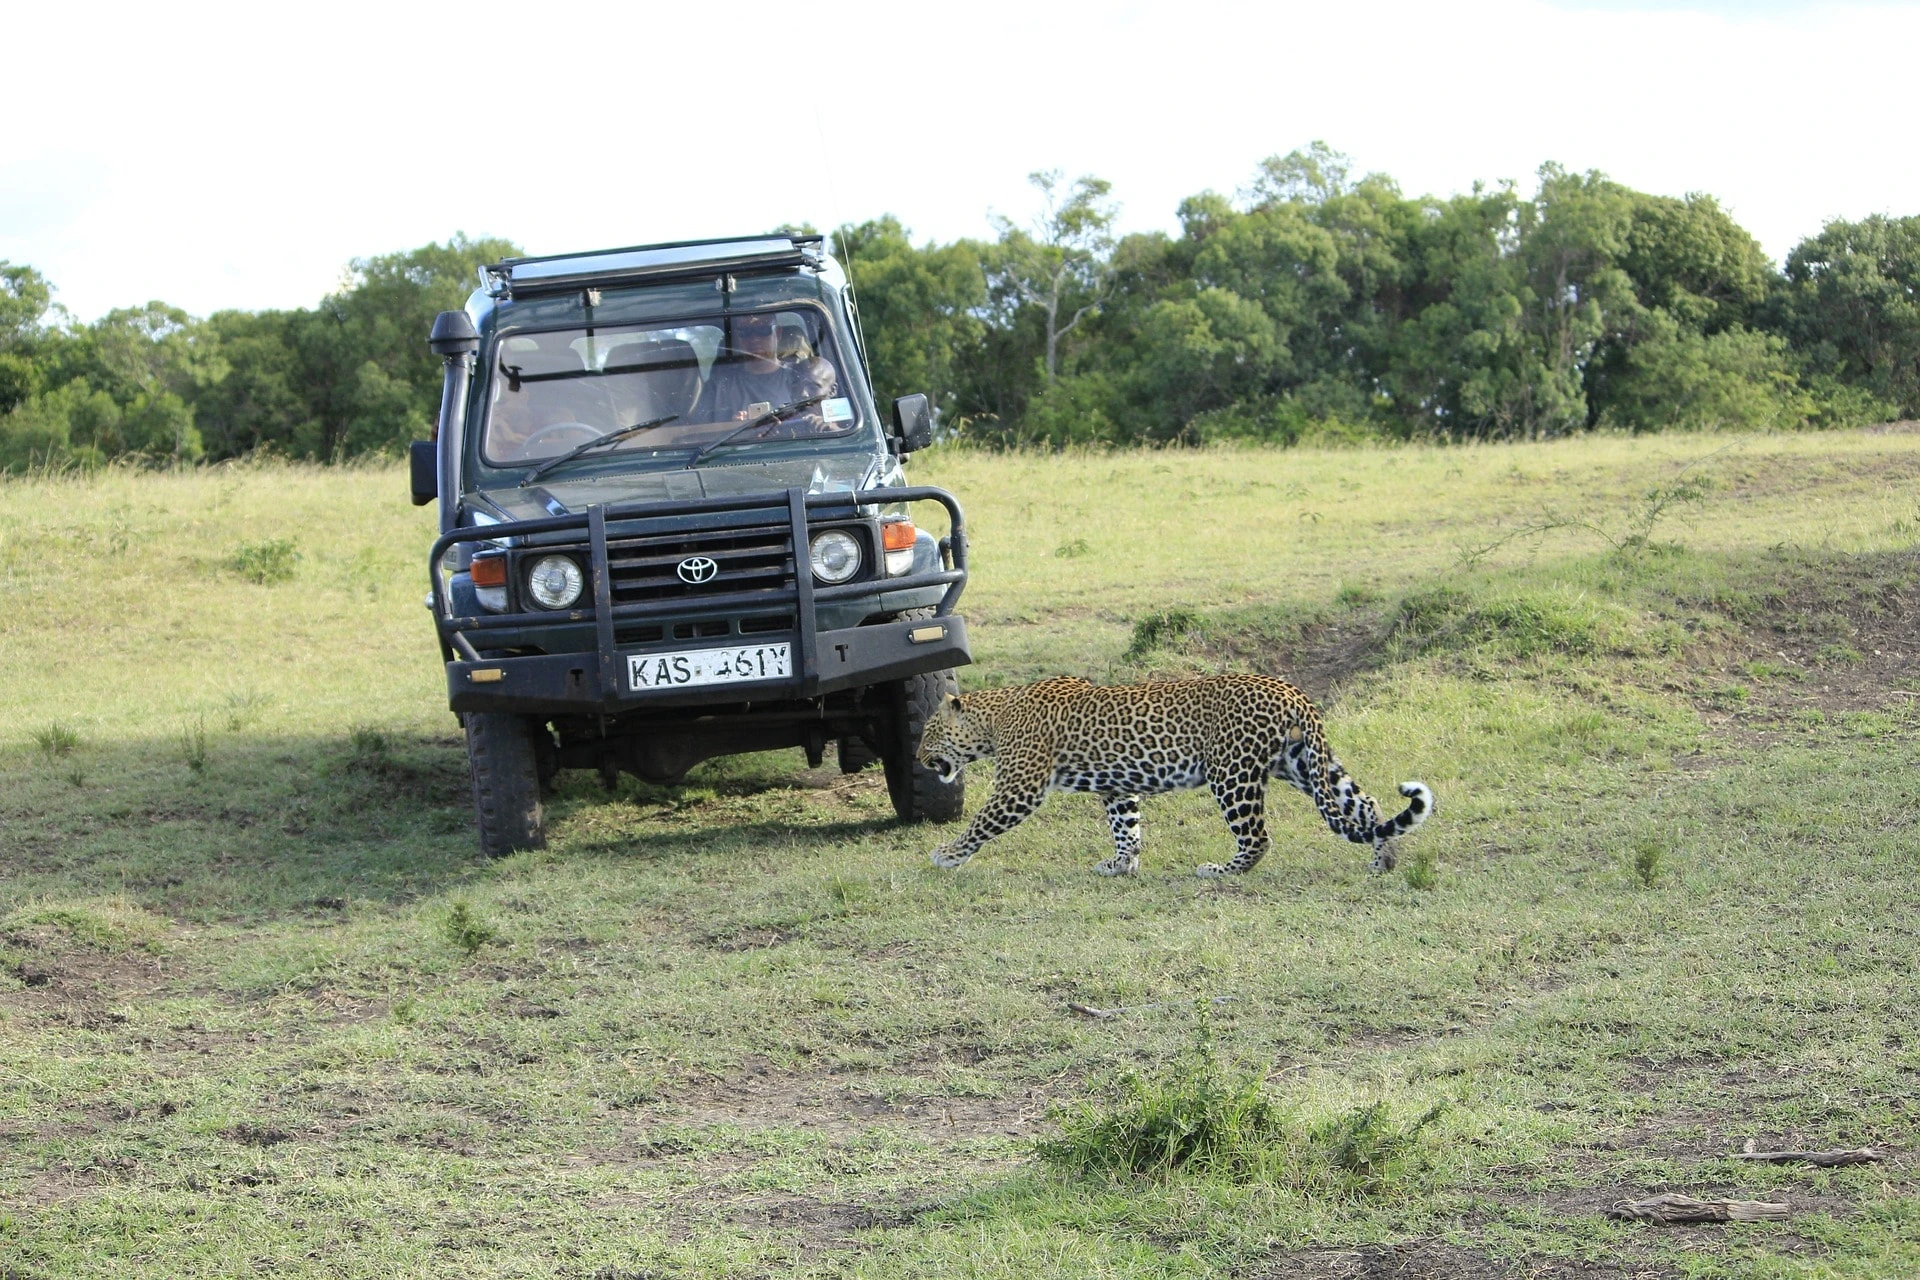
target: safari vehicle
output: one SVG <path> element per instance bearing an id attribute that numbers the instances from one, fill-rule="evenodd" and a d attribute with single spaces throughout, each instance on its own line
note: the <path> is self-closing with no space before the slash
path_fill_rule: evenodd
<path id="1" fill-rule="evenodd" d="M 429 340 L 446 367 L 435 439 L 412 446 L 413 501 L 439 501 L 440 533 L 430 550 L 431 606 L 445 662 L 450 705 L 466 729 L 481 848 L 491 856 L 544 843 L 542 798 L 559 768 L 596 769 L 611 787 L 621 771 L 669 785 L 712 756 L 799 746 L 818 767 L 830 742 L 847 773 L 879 761 L 901 820 L 950 820 L 961 813 L 962 782 L 944 783 L 912 758 L 924 723 L 970 658 L 965 622 L 954 610 L 967 578 L 962 508 L 943 489 L 907 486 L 902 462 L 932 441 L 927 397 L 896 399 L 885 422 L 873 400 L 850 284 L 818 236 L 779 235 L 511 259 L 487 267 L 465 310 L 439 314 Z M 940 538 L 913 519 L 931 512 L 948 533 Z"/>

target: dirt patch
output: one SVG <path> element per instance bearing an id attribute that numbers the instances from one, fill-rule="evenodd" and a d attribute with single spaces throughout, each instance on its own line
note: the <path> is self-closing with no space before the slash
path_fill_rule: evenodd
<path id="1" fill-rule="evenodd" d="M 771 949 L 791 941 L 799 936 L 797 932 L 771 927 L 748 927 L 705 934 L 701 939 L 702 944 L 716 951 L 730 953 Z"/>
<path id="2" fill-rule="evenodd" d="M 785 1232 L 800 1231 L 802 1249 L 854 1246 L 853 1232 L 901 1225 L 913 1216 L 911 1211 L 890 1211 L 849 1203 L 825 1202 L 802 1195 L 776 1195 L 733 1202 L 723 1215 L 732 1225 Z"/>
<path id="3" fill-rule="evenodd" d="M 1035 1134 L 1046 1113 L 1049 1100 L 1036 1089 L 996 1098 L 958 1097 L 932 1095 L 906 1096 L 888 1089 L 883 1091 L 841 1076 L 779 1072 L 762 1064 L 732 1076 L 676 1090 L 670 1099 L 683 1121 L 701 1124 L 726 1123 L 750 1128 L 788 1127 L 832 1134 L 853 1134 L 874 1126 L 906 1127 L 935 1140 L 956 1140 L 993 1135 L 1023 1137 Z"/>
<path id="4" fill-rule="evenodd" d="M 1825 485 L 1842 484 L 1856 487 L 1868 481 L 1894 487 L 1920 478 L 1920 456 L 1902 449 L 1883 453 L 1838 459 L 1817 459 L 1791 455 L 1734 458 L 1715 470 L 1734 500 L 1761 501 L 1784 494 L 1804 495 Z M 1883 435 L 1912 434 L 1916 429 L 1913 423 L 1894 423 L 1869 433 Z"/>
<path id="5" fill-rule="evenodd" d="M 19 957 L 5 970 L 22 984 L 23 989 L 1 997 L 20 1009 L 51 1016 L 54 1020 L 91 1030 L 103 1029 L 128 1020 L 108 1006 L 135 1002 L 167 987 L 171 976 L 164 958 L 140 949 L 108 950 L 70 942 L 44 930 L 27 930 L 0 935 L 0 945 Z"/>
<path id="6" fill-rule="evenodd" d="M 1531 1258 L 1519 1261 L 1498 1260 L 1470 1248 L 1433 1241 L 1417 1240 L 1394 1245 L 1368 1245 L 1350 1249 L 1318 1249 L 1294 1251 L 1274 1257 L 1264 1269 L 1247 1273 L 1262 1280 L 1523 1280 L 1574 1280 L 1663 1280 L 1678 1273 L 1663 1265 L 1619 1259 L 1602 1262 Z"/>
<path id="7" fill-rule="evenodd" d="M 1361 609 L 1313 620 L 1278 635 L 1263 627 L 1242 628 L 1230 624 L 1210 625 L 1180 641 L 1177 651 L 1216 668 L 1265 674 L 1288 680 L 1321 704 L 1336 700 L 1340 689 L 1354 677 L 1384 665 L 1384 646 L 1394 626 L 1394 616 L 1378 609 Z"/>
<path id="8" fill-rule="evenodd" d="M 1748 742 L 1765 746 L 1804 731 L 1804 727 L 1867 713 L 1909 713 L 1920 691 L 1920 555 L 1892 554 L 1824 559 L 1739 615 L 1744 628 L 1730 644 L 1700 651 L 1697 664 L 1702 680 L 1692 694 L 1707 720 Z"/>

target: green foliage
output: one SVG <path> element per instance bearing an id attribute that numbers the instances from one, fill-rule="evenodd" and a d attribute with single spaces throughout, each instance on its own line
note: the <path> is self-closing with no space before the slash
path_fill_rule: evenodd
<path id="1" fill-rule="evenodd" d="M 1569 589 L 1519 590 L 1489 594 L 1467 593 L 1447 585 L 1410 592 L 1401 602 L 1395 630 L 1419 651 L 1485 649 L 1509 657 L 1526 657 L 1554 653 L 1588 657 L 1616 644 L 1622 637 L 1627 625 L 1621 609 Z"/>
<path id="2" fill-rule="evenodd" d="M 1920 216 L 1897 218 L 1875 215 L 1857 222 L 1835 221 L 1790 251 L 1775 311 L 1778 328 L 1806 358 L 1812 369 L 1895 407 L 1903 415 L 1920 415 Z"/>
<path id="3" fill-rule="evenodd" d="M 182 760 L 195 775 L 205 773 L 210 758 L 208 730 L 204 716 L 194 716 L 183 725 L 179 738 L 179 746 Z"/>
<path id="4" fill-rule="evenodd" d="M 1074 1175 L 1107 1174 L 1166 1176 L 1182 1171 L 1232 1182 L 1274 1181 L 1290 1162 L 1289 1147 L 1298 1130 L 1295 1117 L 1268 1095 L 1262 1076 L 1229 1071 L 1216 1054 L 1206 1001 L 1198 1003 L 1196 1040 L 1168 1069 L 1155 1074 L 1128 1073 L 1119 1081 L 1118 1096 L 1108 1107 L 1085 1102 L 1056 1111 L 1059 1136 L 1035 1144 L 1042 1160 Z"/>
<path id="5" fill-rule="evenodd" d="M 1653 888 L 1661 874 L 1666 851 L 1665 845 L 1657 838 L 1643 837 L 1635 842 L 1630 864 L 1634 875 L 1643 888 Z"/>
<path id="6" fill-rule="evenodd" d="M 1134 625 L 1131 638 L 1121 660 L 1128 662 L 1139 662 L 1158 649 L 1171 645 L 1195 630 L 1199 625 L 1199 617 L 1191 610 L 1176 608 L 1151 613 L 1137 620 Z"/>
<path id="7" fill-rule="evenodd" d="M 1920 216 L 1832 223 L 1794 249 L 1783 272 L 1711 196 L 1661 197 L 1547 163 L 1526 191 L 1511 181 L 1443 197 L 1411 194 L 1318 141 L 1262 161 L 1236 197 L 1201 191 L 1179 204 L 1180 232 L 1116 236 L 1112 187 L 1098 176 L 1036 171 L 1032 217 L 992 215 L 993 239 L 917 244 L 896 218 L 882 217 L 838 229 L 880 404 L 919 390 L 931 396 L 942 436 L 1003 447 L 1253 440 L 1282 446 L 1408 439 L 1538 439 L 1600 428 L 1630 431 L 1835 428 L 1920 413 Z M 116 310 L 88 325 L 73 322 L 32 267 L 0 262 L 0 472 L 83 470 L 122 457 L 167 464 L 241 456 L 261 449 L 325 461 L 397 451 L 426 432 L 436 411 L 442 372 L 422 339 L 435 312 L 462 305 L 478 265 L 517 252 L 509 241 L 452 239 L 352 262 L 347 285 L 309 309 L 191 317 L 158 301 Z"/>
<path id="8" fill-rule="evenodd" d="M 1315 1128 L 1311 1137 L 1335 1184 L 1346 1191 L 1376 1194 L 1386 1189 L 1402 1172 L 1420 1134 L 1444 1114 L 1447 1106 L 1441 1101 L 1407 1124 L 1394 1123 L 1384 1100 L 1341 1114 Z"/>
<path id="9" fill-rule="evenodd" d="M 356 758 L 362 761 L 376 761 L 386 758 L 390 751 L 391 743 L 387 734 L 376 726 L 368 724 L 358 724 L 350 727 L 349 740 Z"/>
<path id="10" fill-rule="evenodd" d="M 1194 1041 L 1160 1072 L 1129 1072 L 1120 1079 L 1116 1096 L 1104 1107 L 1088 1101 L 1055 1110 L 1058 1136 L 1035 1143 L 1040 1159 L 1071 1175 L 1168 1178 L 1178 1174 L 1227 1183 L 1267 1183 L 1338 1196 L 1375 1195 L 1389 1188 L 1405 1172 L 1419 1135 L 1445 1112 L 1439 1103 L 1408 1124 L 1395 1124 L 1383 1100 L 1309 1124 L 1298 1110 L 1272 1097 L 1263 1076 L 1226 1067 L 1217 1051 L 1208 1000 L 1197 1001 Z"/>
<path id="11" fill-rule="evenodd" d="M 442 922 L 442 935 L 449 943 L 469 956 L 473 956 L 483 947 L 499 939 L 498 931 L 485 923 L 465 900 L 457 900 L 452 904 Z"/>
<path id="12" fill-rule="evenodd" d="M 228 567 L 245 579 L 260 585 L 274 585 L 292 581 L 301 557 L 295 543 L 288 539 L 269 539 L 254 543 L 241 544 L 228 558 Z"/>
<path id="13" fill-rule="evenodd" d="M 1403 878 L 1408 887 L 1420 891 L 1430 890 L 1438 884 L 1437 858 L 1430 844 L 1417 845 L 1406 859 L 1402 868 Z"/>
<path id="14" fill-rule="evenodd" d="M 33 731 L 34 744 L 39 751 L 50 759 L 70 756 L 80 746 L 80 737 L 76 730 L 64 723 L 54 722 Z"/>

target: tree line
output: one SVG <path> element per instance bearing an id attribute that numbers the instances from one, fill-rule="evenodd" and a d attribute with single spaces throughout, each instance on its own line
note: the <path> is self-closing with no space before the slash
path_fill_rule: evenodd
<path id="1" fill-rule="evenodd" d="M 1353 175 L 1346 157 L 1320 144 L 1266 160 L 1234 197 L 1204 191 L 1179 205 L 1180 232 L 1116 235 L 1111 185 L 1093 176 L 1032 175 L 1042 212 L 1027 225 L 995 217 L 992 237 L 920 244 L 891 216 L 839 229 L 880 397 L 928 391 L 948 434 L 990 445 L 1392 438 L 1542 438 L 1586 430 L 1821 428 L 1920 415 L 1920 217 L 1835 221 L 1796 246 L 1780 269 L 1710 195 L 1649 196 L 1596 174 L 1543 165 L 1531 195 L 1508 183 L 1443 198 L 1406 196 L 1385 174 Z M 424 433 L 436 410 L 441 374 L 423 339 L 434 312 L 463 304 L 479 265 L 518 252 L 509 241 L 455 237 L 447 243 L 353 262 L 347 285 L 314 308 L 191 317 L 158 301 L 78 324 L 53 303 L 50 283 L 30 267 L 0 262 L 0 468 L 103 461 L 118 456 L 185 462 L 269 450 L 322 461 L 396 451 Z"/>

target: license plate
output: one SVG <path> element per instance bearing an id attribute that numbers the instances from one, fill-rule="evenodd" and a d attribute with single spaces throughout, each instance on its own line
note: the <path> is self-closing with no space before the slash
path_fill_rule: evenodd
<path id="1" fill-rule="evenodd" d="M 788 678 L 791 674 L 790 643 L 714 648 L 668 653 L 628 654 L 627 658 L 630 689 L 636 691 Z"/>

